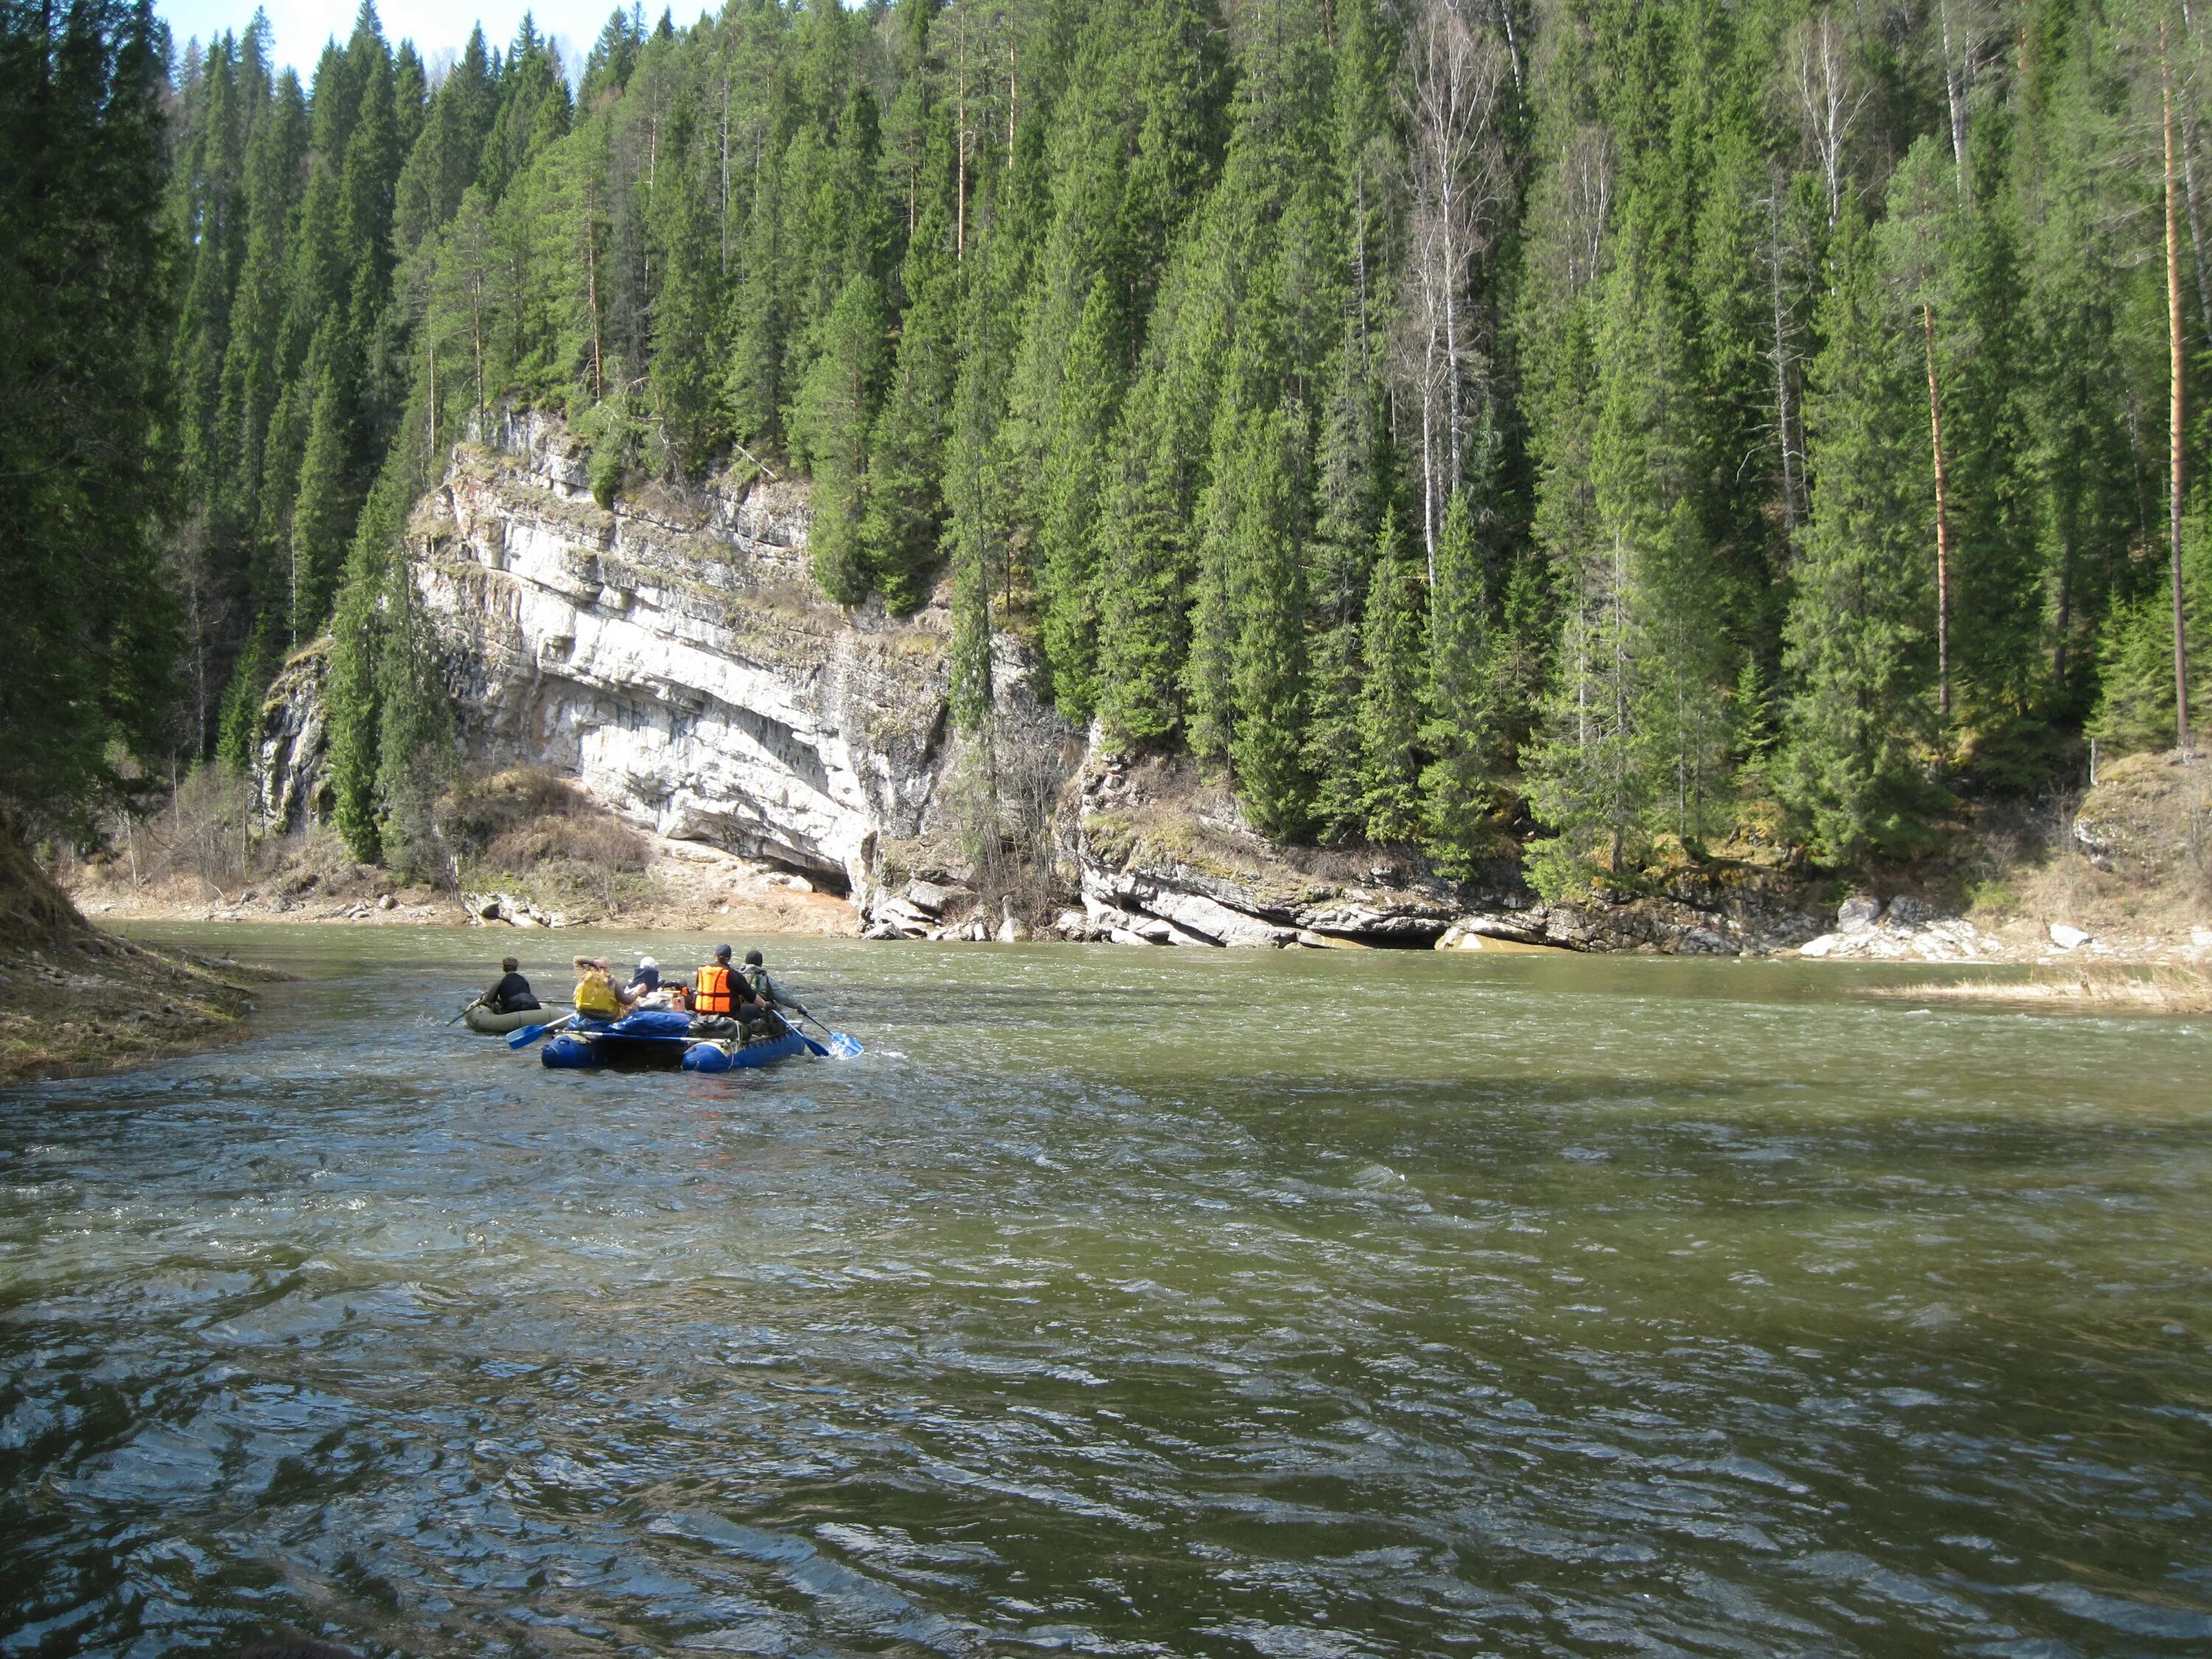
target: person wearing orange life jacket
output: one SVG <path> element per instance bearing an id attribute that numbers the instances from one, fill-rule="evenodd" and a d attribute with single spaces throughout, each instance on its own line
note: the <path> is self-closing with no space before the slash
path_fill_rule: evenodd
<path id="1" fill-rule="evenodd" d="M 731 964 L 732 947 L 726 944 L 716 946 L 713 962 L 696 969 L 690 1002 L 691 1012 L 703 1017 L 726 1017 L 733 1012 L 735 1006 Z"/>

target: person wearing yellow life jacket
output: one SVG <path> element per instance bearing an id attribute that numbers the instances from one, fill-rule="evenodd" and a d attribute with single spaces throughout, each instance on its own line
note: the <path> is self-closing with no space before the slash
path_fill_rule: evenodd
<path id="1" fill-rule="evenodd" d="M 610 963 L 604 959 L 577 955 L 572 962 L 579 975 L 573 1000 L 577 1015 L 585 1018 L 611 1020 L 619 1018 L 623 1011 L 622 1001 L 611 981 Z"/>
<path id="2" fill-rule="evenodd" d="M 729 1016 L 735 1008 L 731 964 L 732 948 L 726 944 L 716 946 L 713 962 L 696 969 L 690 1002 L 691 1012 L 702 1017 Z"/>

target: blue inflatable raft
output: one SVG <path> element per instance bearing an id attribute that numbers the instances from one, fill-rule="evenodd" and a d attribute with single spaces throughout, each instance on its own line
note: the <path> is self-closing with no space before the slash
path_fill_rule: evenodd
<path id="1" fill-rule="evenodd" d="M 574 1022 L 551 1036 L 540 1053 L 544 1066 L 558 1069 L 678 1069 L 712 1073 L 759 1066 L 810 1051 L 805 1038 L 791 1029 L 780 1037 L 743 1044 L 692 1036 L 690 1017 L 679 1012 L 655 1010 L 633 1013 L 617 1022 Z"/>

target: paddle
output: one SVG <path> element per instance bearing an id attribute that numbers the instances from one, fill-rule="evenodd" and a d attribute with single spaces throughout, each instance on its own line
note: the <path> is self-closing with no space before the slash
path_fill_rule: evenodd
<path id="1" fill-rule="evenodd" d="M 446 1023 L 447 1026 L 458 1022 L 465 1018 L 469 1012 L 481 1005 L 483 997 L 479 996 L 465 1005 L 462 1010 Z"/>
<path id="2" fill-rule="evenodd" d="M 506 1045 L 512 1050 L 520 1050 L 535 1042 L 548 1031 L 567 1024 L 568 1019 L 565 1017 L 546 1024 L 526 1026 L 508 1036 Z"/>
<path id="3" fill-rule="evenodd" d="M 822 1030 L 828 1040 L 827 1048 L 801 1033 L 802 1039 L 818 1057 L 849 1058 L 860 1055 L 865 1051 L 858 1040 L 847 1034 L 831 1029 L 810 1013 L 794 1007 L 793 1012 L 800 1018 L 811 1021 Z"/>

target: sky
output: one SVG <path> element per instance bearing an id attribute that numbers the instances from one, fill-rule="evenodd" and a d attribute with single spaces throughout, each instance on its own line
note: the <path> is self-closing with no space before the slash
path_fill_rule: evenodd
<path id="1" fill-rule="evenodd" d="M 426 61 L 436 64 L 443 54 L 458 54 L 474 23 L 481 20 L 489 43 L 502 47 L 514 38 L 525 10 L 531 12 L 541 33 L 553 36 L 574 80 L 613 6 L 611 0 L 377 0 L 385 33 L 392 44 L 410 39 Z M 351 29 L 360 0 L 262 0 L 270 22 L 276 62 L 295 67 L 306 85 L 325 41 L 335 35 L 342 44 Z M 206 40 L 227 31 L 241 32 L 254 11 L 254 0 L 156 0 L 156 10 L 168 23 L 179 50 L 189 38 Z M 662 5 L 656 0 L 647 7 L 648 19 L 657 19 Z M 674 8 L 679 22 L 688 21 L 685 6 Z"/>

